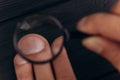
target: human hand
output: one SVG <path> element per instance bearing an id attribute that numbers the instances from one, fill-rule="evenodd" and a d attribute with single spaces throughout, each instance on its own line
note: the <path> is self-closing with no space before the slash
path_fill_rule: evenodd
<path id="1" fill-rule="evenodd" d="M 77 26 L 78 30 L 85 33 L 93 35 L 92 36 L 92 37 L 87 38 L 82 41 L 84 42 L 82 42 L 84 46 L 93 51 L 97 53 L 101 56 L 103 57 L 112 63 L 115 68 L 119 71 L 120 71 L 120 0 L 119 0 L 115 3 L 117 4 L 114 4 L 109 13 L 98 13 L 90 15 L 86 17 L 81 20 L 80 21 Z"/>
<path id="2" fill-rule="evenodd" d="M 51 52 L 50 49 L 50 47 L 46 39 L 39 35 L 35 34 L 29 34 L 25 36 L 20 40 L 18 44 L 19 48 L 27 53 L 29 53 L 35 56 L 36 55 L 38 56 L 34 58 L 43 59 L 47 56 L 39 56 L 39 54 L 44 54 L 48 53 L 47 54 Z M 57 59 L 53 61 L 53 66 L 55 71 L 56 79 L 57 80 L 76 80 L 75 75 L 72 69 L 70 62 L 68 58 L 67 53 L 65 48 L 64 47 L 60 55 Z M 28 62 L 23 59 L 17 54 L 14 59 L 14 64 L 17 77 L 17 80 L 35 80 L 33 79 L 32 64 Z M 45 63 L 47 64 L 34 64 L 33 66 L 35 74 L 36 80 L 55 80 L 53 74 L 52 69 L 50 63 Z M 57 43 L 59 47 L 59 40 L 62 38 L 58 37 L 60 38 L 57 38 L 53 44 L 56 43 Z M 31 39 L 32 40 L 35 40 L 33 41 L 32 42 L 31 44 Z M 37 53 L 38 54 L 33 54 L 33 53 Z M 49 54 L 48 57 L 50 56 Z"/>
<path id="3" fill-rule="evenodd" d="M 91 50 L 98 53 L 102 56 L 108 60 L 120 71 L 120 61 L 119 63 L 120 58 L 119 49 L 120 47 L 118 43 L 120 40 L 119 36 L 120 32 L 119 30 L 120 28 L 120 11 L 119 4 L 120 6 L 120 1 L 118 0 L 118 1 L 112 8 L 110 13 L 99 13 L 91 15 L 87 17 L 85 18 L 87 19 L 81 20 L 78 24 L 78 30 L 79 30 L 88 34 L 90 34 L 94 36 L 83 40 L 83 45 L 90 49 Z M 58 80 L 67 80 L 71 79 L 72 80 L 76 80 L 76 79 L 71 66 L 68 58 L 66 52 L 65 48 L 64 48 L 61 54 L 53 63 L 53 64 L 55 71 L 57 79 Z M 18 55 L 17 54 L 14 60 L 15 67 L 17 78 L 19 80 L 33 80 L 32 69 L 32 67 L 30 63 L 24 60 Z M 49 63 L 48 64 L 40 65 L 34 65 L 36 80 L 54 80 L 54 79 L 51 67 Z M 44 43 L 46 48 L 42 52 L 43 53 L 49 52 L 49 47 L 46 40 L 43 40 Z M 32 35 L 31 37 L 34 37 L 35 35 L 34 36 Z M 27 42 L 26 40 L 25 42 Z M 41 55 L 41 51 L 40 53 Z"/>

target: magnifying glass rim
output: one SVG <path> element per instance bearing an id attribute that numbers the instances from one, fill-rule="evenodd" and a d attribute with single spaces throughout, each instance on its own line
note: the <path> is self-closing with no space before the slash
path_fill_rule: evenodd
<path id="1" fill-rule="evenodd" d="M 20 56 L 29 62 L 35 64 L 44 64 L 50 62 L 54 60 L 60 55 L 62 50 L 64 46 L 64 44 L 68 37 L 68 34 L 66 33 L 68 33 L 66 29 L 64 29 L 61 23 L 55 18 L 51 16 L 47 15 L 41 15 L 37 14 L 37 15 L 51 20 L 56 23 L 56 24 L 61 30 L 63 34 L 64 39 L 63 40 L 63 44 L 62 44 L 60 49 L 58 53 L 51 58 L 43 61 L 35 61 L 28 58 L 24 55 L 23 54 L 21 50 L 20 51 L 18 47 L 17 44 L 18 46 L 17 41 L 17 30 L 19 29 L 20 25 L 16 27 L 13 37 L 13 42 L 15 50 L 17 51 Z M 51 47 L 50 48 L 53 54 L 53 51 Z M 24 19 L 23 20 L 24 22 Z"/>

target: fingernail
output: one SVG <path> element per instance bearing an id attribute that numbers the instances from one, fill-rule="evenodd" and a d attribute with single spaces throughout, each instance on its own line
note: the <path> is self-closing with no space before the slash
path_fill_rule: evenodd
<path id="1" fill-rule="evenodd" d="M 27 61 L 26 61 L 18 55 L 15 57 L 15 63 L 19 65 L 21 65 L 27 63 Z"/>
<path id="2" fill-rule="evenodd" d="M 35 35 L 31 34 L 30 34 L 25 36 L 19 41 L 18 47 L 19 45 L 19 48 L 23 53 L 28 54 L 34 54 L 39 52 L 43 50 L 45 46 L 44 42 L 40 36 L 38 35 L 33 34 Z"/>
<path id="3" fill-rule="evenodd" d="M 77 28 L 79 31 L 85 32 L 86 30 L 86 25 L 85 27 L 87 17 L 86 17 L 82 19 L 80 19 L 82 20 L 78 23 Z"/>
<path id="4" fill-rule="evenodd" d="M 82 42 L 83 46 L 84 46 L 89 49 L 97 53 L 101 53 L 103 51 L 103 47 L 100 43 L 98 39 L 91 38 L 89 39 L 82 40 L 84 41 Z"/>

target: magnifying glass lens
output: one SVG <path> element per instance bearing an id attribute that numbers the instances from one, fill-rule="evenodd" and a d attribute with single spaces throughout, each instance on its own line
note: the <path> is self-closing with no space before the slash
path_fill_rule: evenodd
<path id="1" fill-rule="evenodd" d="M 42 63 L 50 61 L 59 55 L 63 47 L 64 39 L 64 34 L 62 25 L 60 24 L 58 20 L 53 17 L 49 16 L 39 15 L 34 15 L 32 16 L 26 17 L 23 21 L 19 22 L 15 31 L 14 38 L 14 45 L 16 49 L 21 56 L 29 61 L 33 62 Z M 43 51 L 39 51 L 34 54 L 35 53 L 30 53 L 26 50 L 29 48 L 26 48 L 32 45 L 28 45 L 32 43 L 34 45 L 36 44 L 35 48 L 36 47 L 42 45 L 43 47 L 43 44 L 41 43 L 36 43 L 35 40 L 36 36 L 37 38 L 41 38 L 40 40 L 44 39 L 43 41 L 47 40 L 46 41 L 49 46 L 49 49 L 46 50 L 50 50 L 45 52 L 43 48 Z M 23 45 L 27 47 L 24 48 L 24 52 L 23 50 L 20 46 L 19 48 L 19 42 L 22 41 L 22 39 L 24 43 Z M 26 36 L 27 38 L 29 40 L 24 42 Z M 30 37 L 30 35 L 35 35 L 34 37 Z M 32 51 L 32 48 L 31 49 Z"/>

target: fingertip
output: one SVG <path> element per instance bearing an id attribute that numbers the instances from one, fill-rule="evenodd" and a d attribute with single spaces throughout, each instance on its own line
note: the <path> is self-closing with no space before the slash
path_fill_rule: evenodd
<path id="1" fill-rule="evenodd" d="M 41 36 L 37 34 L 29 34 L 24 36 L 19 40 L 18 45 L 18 47 L 23 53 L 28 54 L 34 54 L 39 52 L 43 50 L 45 47 L 46 40 Z"/>
<path id="2" fill-rule="evenodd" d="M 18 54 L 17 54 L 14 59 L 14 65 L 16 74 L 17 80 L 33 80 L 32 69 L 32 67 L 30 63 L 29 63 L 25 60 Z"/>
<path id="3" fill-rule="evenodd" d="M 104 49 L 103 42 L 101 39 L 102 38 L 96 37 L 91 37 L 87 38 L 82 41 L 83 46 L 97 53 L 101 53 L 103 50 Z"/>
<path id="4" fill-rule="evenodd" d="M 119 56 L 120 49 L 119 45 L 115 42 L 111 40 L 107 39 L 103 37 L 99 37 L 93 36 L 95 37 L 91 37 L 83 40 L 83 45 L 90 50 L 94 52 L 107 60 L 111 62 L 109 63 L 112 63 L 114 67 L 120 71 L 120 61 L 119 63 L 120 59 L 120 54 Z"/>
<path id="5" fill-rule="evenodd" d="M 61 47 L 63 47 L 64 38 L 65 37 L 61 36 L 57 38 L 53 41 L 52 45 L 52 49 L 54 54 L 58 53 L 60 51 Z"/>
<path id="6" fill-rule="evenodd" d="M 85 26 L 87 18 L 88 17 L 85 17 L 81 19 L 77 24 L 77 30 L 81 31 L 82 32 L 86 32 L 86 26 L 85 28 L 86 24 Z"/>
<path id="7" fill-rule="evenodd" d="M 96 13 L 91 15 L 90 15 L 83 18 L 78 22 L 77 26 L 77 30 L 84 33 L 89 34 L 100 34 L 100 30 L 102 30 L 103 26 L 105 26 L 106 25 L 108 21 L 108 17 L 110 17 L 112 16 L 107 13 Z"/>
<path id="8" fill-rule="evenodd" d="M 14 64 L 17 65 L 22 65 L 28 63 L 27 61 L 22 58 L 18 53 L 14 58 Z"/>
<path id="9" fill-rule="evenodd" d="M 87 16 L 81 19 L 77 24 L 77 30 L 84 33 L 89 34 L 97 34 L 97 32 L 95 28 L 94 29 L 95 22 L 96 24 L 94 17 L 94 15 L 97 15 L 95 14 L 93 15 Z"/>
<path id="10" fill-rule="evenodd" d="M 26 58 L 33 61 L 41 61 L 49 59 L 51 56 L 50 51 L 50 47 L 48 41 L 42 36 L 38 34 L 29 34 L 24 36 L 19 40 L 18 45 L 18 47 L 19 49 Z"/>

